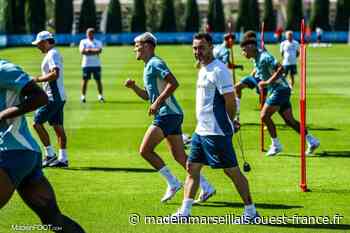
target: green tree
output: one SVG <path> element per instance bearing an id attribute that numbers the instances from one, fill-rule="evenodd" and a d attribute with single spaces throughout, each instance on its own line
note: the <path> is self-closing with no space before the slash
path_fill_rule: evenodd
<path id="1" fill-rule="evenodd" d="M 225 30 L 225 17 L 224 15 L 222 1 L 220 0 L 209 0 L 209 6 L 207 20 L 208 18 L 208 24 L 211 30 L 215 32 L 224 32 Z"/>
<path id="2" fill-rule="evenodd" d="M 106 30 L 107 33 L 118 33 L 122 32 L 122 23 L 121 10 L 121 6 L 119 0 L 111 0 L 108 7 L 107 17 Z"/>
<path id="3" fill-rule="evenodd" d="M 242 28 L 245 32 L 246 31 L 251 29 L 249 17 L 246 17 L 250 15 L 249 2 L 248 0 L 240 0 L 239 3 L 238 16 L 236 21 L 236 25 L 235 27 L 236 31 L 240 31 Z"/>
<path id="4" fill-rule="evenodd" d="M 12 29 L 7 33 L 14 34 L 25 34 L 26 32 L 25 13 L 25 1 L 21 0 L 13 0 L 11 1 L 12 17 Z"/>
<path id="5" fill-rule="evenodd" d="M 157 31 L 159 27 L 160 16 L 159 5 L 159 0 L 145 0 L 146 13 L 147 17 L 146 25 L 147 31 L 151 31 L 152 32 Z"/>
<path id="6" fill-rule="evenodd" d="M 12 23 L 12 5 L 10 1 L 6 0 L 0 0 L 0 34 L 4 34 L 8 33 L 12 31 L 13 24 Z"/>
<path id="7" fill-rule="evenodd" d="M 177 31 L 176 24 L 176 19 L 175 15 L 174 4 L 173 0 L 162 0 L 162 4 L 161 9 L 162 11 L 161 16 L 161 20 L 159 28 L 160 33 L 161 32 L 175 32 Z"/>
<path id="8" fill-rule="evenodd" d="M 73 8 L 73 1 L 71 0 L 56 0 L 55 3 L 55 25 L 56 33 L 70 33 L 72 32 L 73 20 L 73 13 L 74 15 Z"/>
<path id="9" fill-rule="evenodd" d="M 336 13 L 335 24 L 334 26 L 335 30 L 340 31 L 348 31 L 349 26 L 350 10 L 350 1 L 348 0 L 338 0 L 337 2 Z"/>
<path id="10" fill-rule="evenodd" d="M 287 7 L 287 17 L 286 28 L 287 30 L 300 31 L 300 23 L 303 17 L 303 11 L 302 0 L 288 0 Z"/>
<path id="11" fill-rule="evenodd" d="M 134 9 L 131 21 L 131 31 L 134 32 L 142 32 L 146 31 L 146 25 L 147 17 L 146 17 L 144 1 L 142 0 L 134 0 Z"/>
<path id="12" fill-rule="evenodd" d="M 87 29 L 91 27 L 97 29 L 96 27 L 97 25 L 96 12 L 96 8 L 95 1 L 93 0 L 83 0 L 82 5 L 81 3 L 81 8 L 79 22 L 78 32 L 82 33 L 86 32 Z"/>
<path id="13" fill-rule="evenodd" d="M 185 13 L 185 26 L 184 30 L 187 32 L 195 32 L 199 31 L 199 27 L 200 23 L 199 14 L 198 5 L 196 0 L 187 0 L 186 8 Z"/>
<path id="14" fill-rule="evenodd" d="M 272 0 L 265 0 L 264 3 L 264 11 L 263 20 L 265 28 L 265 31 L 270 31 L 274 32 L 276 28 L 276 18 L 275 14 Z"/>
<path id="15" fill-rule="evenodd" d="M 174 0 L 175 13 L 176 17 L 175 16 L 176 24 L 177 31 L 184 31 L 185 25 L 185 3 L 181 0 Z"/>
<path id="16" fill-rule="evenodd" d="M 249 0 L 249 15 L 248 19 L 250 19 L 250 26 L 249 30 L 251 30 L 258 31 L 260 27 L 260 13 L 259 4 L 257 0 Z"/>
<path id="17" fill-rule="evenodd" d="M 311 19 L 310 22 L 310 26 L 313 30 L 317 27 L 319 27 L 325 30 L 330 30 L 329 19 L 329 0 L 314 0 L 312 11 Z"/>
<path id="18" fill-rule="evenodd" d="M 25 17 L 27 32 L 32 33 L 37 33 L 43 30 L 45 30 L 46 16 L 46 12 L 45 1 L 43 0 L 27 0 L 25 4 Z"/>

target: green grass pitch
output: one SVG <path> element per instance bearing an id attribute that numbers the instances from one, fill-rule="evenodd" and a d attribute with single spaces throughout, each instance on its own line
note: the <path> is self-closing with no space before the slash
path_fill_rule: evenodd
<path id="1" fill-rule="evenodd" d="M 321 146 L 315 155 L 307 158 L 308 186 L 313 192 L 301 193 L 299 186 L 300 168 L 298 135 L 284 125 L 279 115 L 274 117 L 280 139 L 284 147 L 283 153 L 275 157 L 267 158 L 259 150 L 259 124 L 258 98 L 254 91 L 245 90 L 241 104 L 241 121 L 245 152 L 253 170 L 247 174 L 250 184 L 252 195 L 258 210 L 262 216 L 328 216 L 332 218 L 337 214 L 343 216 L 339 224 L 327 225 L 294 225 L 290 224 L 281 226 L 265 225 L 246 226 L 230 225 L 166 225 L 144 224 L 143 216 L 172 214 L 180 206 L 182 199 L 182 191 L 167 204 L 161 204 L 160 199 L 166 187 L 165 181 L 138 155 L 138 148 L 145 131 L 153 119 L 147 116 L 148 103 L 143 101 L 123 86 L 123 81 L 130 77 L 135 79 L 142 85 L 143 63 L 135 60 L 131 46 L 105 47 L 102 56 L 103 69 L 102 73 L 106 99 L 104 104 L 98 103 L 95 83 L 91 81 L 88 88 L 87 103 L 83 105 L 79 103 L 81 78 L 80 57 L 77 47 L 58 47 L 64 58 L 64 75 L 68 101 L 65 108 L 65 125 L 68 136 L 68 153 L 71 166 L 67 169 L 45 169 L 45 173 L 54 187 L 61 210 L 79 222 L 88 233 L 171 232 L 350 232 L 350 226 L 350 127 L 350 72 L 349 59 L 350 47 L 346 45 L 334 45 L 330 48 L 309 48 L 307 69 L 308 79 L 307 119 L 311 133 L 321 140 Z M 162 45 L 157 48 L 157 52 L 166 62 L 180 83 L 176 96 L 185 113 L 183 131 L 191 134 L 195 126 L 195 84 L 197 71 L 194 67 L 194 62 L 191 47 L 187 45 L 166 46 Z M 243 211 L 241 201 L 236 191 L 222 171 L 206 168 L 202 171 L 216 188 L 217 194 L 207 203 L 193 208 L 193 215 L 210 216 L 232 214 L 240 215 Z M 39 224 L 39 219 L 15 194 L 8 204 L 0 212 L 0 233 L 14 232 L 11 228 L 12 224 L 26 225 Z M 0 49 L 0 57 L 21 65 L 30 75 L 39 75 L 42 56 L 38 50 L 32 47 Z M 182 181 L 186 175 L 169 153 L 166 146 L 163 142 L 157 149 L 170 168 Z M 242 57 L 237 46 L 235 50 L 237 64 L 243 64 L 245 69 L 236 73 L 238 79 L 249 74 L 252 68 L 251 63 Z M 295 115 L 299 117 L 299 78 L 297 78 L 292 100 Z M 141 217 L 141 224 L 130 225 L 128 220 L 131 213 L 138 213 Z M 268 50 L 280 59 L 277 45 L 267 45 Z M 56 145 L 52 130 L 50 130 L 52 142 Z M 271 142 L 266 133 L 266 147 Z M 28 114 L 27 119 L 32 122 L 33 114 Z"/>

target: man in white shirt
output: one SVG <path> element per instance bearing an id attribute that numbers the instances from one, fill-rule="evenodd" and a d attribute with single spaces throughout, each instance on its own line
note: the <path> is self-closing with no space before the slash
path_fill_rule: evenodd
<path id="1" fill-rule="evenodd" d="M 102 43 L 94 38 L 94 34 L 95 32 L 94 28 L 88 28 L 86 32 L 87 39 L 81 40 L 79 47 L 80 52 L 82 55 L 82 68 L 83 74 L 81 88 L 81 102 L 84 103 L 86 102 L 86 93 L 88 81 L 91 79 L 92 74 L 97 84 L 98 95 L 98 99 L 102 104 L 105 100 L 103 94 L 103 86 L 101 80 L 101 63 L 99 55 L 102 51 Z"/>
<path id="2" fill-rule="evenodd" d="M 240 195 L 244 203 L 245 207 L 244 214 L 236 223 L 246 223 L 255 222 L 259 216 L 252 201 L 247 180 L 240 170 L 232 144 L 233 128 L 233 121 L 236 112 L 234 88 L 233 80 L 229 71 L 225 64 L 214 58 L 212 39 L 209 33 L 199 33 L 194 36 L 193 43 L 193 53 L 195 57 L 201 64 L 201 68 L 198 75 L 196 97 L 196 110 L 197 126 L 192 138 L 191 152 L 187 162 L 187 169 L 188 173 L 185 185 L 185 190 L 184 199 L 181 207 L 178 212 L 171 216 L 174 221 L 186 218 L 191 215 L 191 210 L 198 187 L 200 171 L 203 165 L 208 165 L 214 168 L 223 169 L 225 173 L 232 181 Z"/>
<path id="3" fill-rule="evenodd" d="M 49 166 L 52 167 L 68 167 L 68 161 L 66 149 L 66 142 L 67 144 L 66 134 L 63 125 L 63 111 L 66 100 L 65 91 L 63 81 L 63 60 L 59 52 L 55 47 L 55 41 L 53 35 L 47 31 L 43 31 L 37 34 L 36 40 L 31 43 L 37 46 L 38 48 L 45 56 L 41 65 L 42 76 L 34 77 L 33 80 L 38 83 L 42 82 L 44 90 L 48 96 L 49 100 L 48 104 L 38 109 L 35 114 L 34 123 L 34 128 L 45 147 L 46 155 L 43 161 L 43 167 Z M 43 125 L 46 121 L 53 127 L 57 137 L 59 146 L 59 153 L 58 160 L 51 145 L 49 135 Z"/>
<path id="4" fill-rule="evenodd" d="M 281 43 L 280 47 L 280 51 L 282 55 L 283 59 L 282 65 L 283 65 L 284 70 L 286 77 L 290 73 L 291 82 L 290 83 L 290 87 L 293 88 L 294 86 L 294 77 L 297 73 L 297 58 L 299 55 L 299 44 L 297 41 L 293 40 L 293 32 L 291 31 L 287 31 L 286 33 L 286 37 L 287 39 Z"/>

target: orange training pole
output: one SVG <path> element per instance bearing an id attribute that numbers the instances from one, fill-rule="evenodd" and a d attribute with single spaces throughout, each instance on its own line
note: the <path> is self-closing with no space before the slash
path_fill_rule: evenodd
<path id="1" fill-rule="evenodd" d="M 262 120 L 261 119 L 260 126 L 260 146 L 261 152 L 263 152 L 265 151 L 264 144 L 265 146 L 264 137 L 264 124 Z M 264 49 L 265 45 L 264 44 L 264 23 L 263 21 L 261 26 L 260 41 L 260 45 L 261 49 Z M 264 92 L 263 90 L 259 90 L 260 92 L 259 99 L 260 105 L 260 109 L 261 111 L 263 107 L 265 102 L 266 97 Z"/>
<path id="2" fill-rule="evenodd" d="M 304 18 L 301 23 L 301 41 L 300 52 L 301 74 L 300 97 L 300 137 L 301 145 L 300 143 L 301 163 L 301 174 L 300 187 L 302 191 L 303 192 L 304 192 L 308 191 L 307 187 L 306 172 L 306 167 L 305 146 L 305 142 L 306 120 L 306 46 L 304 38 L 305 29 Z"/>

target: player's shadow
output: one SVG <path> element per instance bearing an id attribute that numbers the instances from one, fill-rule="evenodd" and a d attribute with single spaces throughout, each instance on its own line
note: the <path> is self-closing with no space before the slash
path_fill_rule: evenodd
<path id="1" fill-rule="evenodd" d="M 312 159 L 327 158 L 331 157 L 336 158 L 350 158 L 350 151 L 321 151 L 323 152 L 318 152 L 313 155 L 309 156 L 307 156 L 308 159 Z M 279 157 L 289 157 L 300 158 L 300 154 L 288 154 L 282 153 L 277 156 Z"/>
<path id="2" fill-rule="evenodd" d="M 312 125 L 308 125 L 308 129 L 314 131 L 338 131 L 341 130 L 336 128 L 330 127 L 317 127 Z M 280 130 L 291 130 L 291 128 L 287 125 L 283 123 L 275 123 L 275 126 Z M 247 126 L 248 127 L 260 127 L 260 123 L 241 123 L 241 127 Z"/>
<path id="3" fill-rule="evenodd" d="M 111 172 L 124 172 L 141 173 L 149 173 L 158 172 L 154 169 L 143 168 L 139 168 L 117 167 L 69 167 L 64 169 L 67 169 L 65 170 L 80 171 L 92 171 Z"/>
<path id="4" fill-rule="evenodd" d="M 255 203 L 256 208 L 259 209 L 290 209 L 303 208 L 303 206 L 297 205 L 292 205 L 278 204 L 260 203 Z M 202 204 L 200 205 L 207 207 L 228 207 L 239 208 L 243 207 L 243 205 L 242 203 L 238 203 L 222 201 L 210 201 Z"/>
<path id="5" fill-rule="evenodd" d="M 320 158 L 332 157 L 341 158 L 350 158 L 350 151 L 321 151 L 323 152 L 316 153 L 317 156 L 318 154 Z"/>
<path id="6" fill-rule="evenodd" d="M 144 102 L 140 101 L 128 101 L 112 100 L 108 100 L 104 103 L 108 105 L 109 104 L 113 104 L 128 105 L 144 105 Z"/>
<path id="7" fill-rule="evenodd" d="M 289 223 L 285 224 L 267 224 L 262 226 L 276 227 L 293 228 L 297 228 L 314 229 L 319 229 L 338 230 L 349 230 L 350 228 L 350 224 L 296 224 Z"/>

